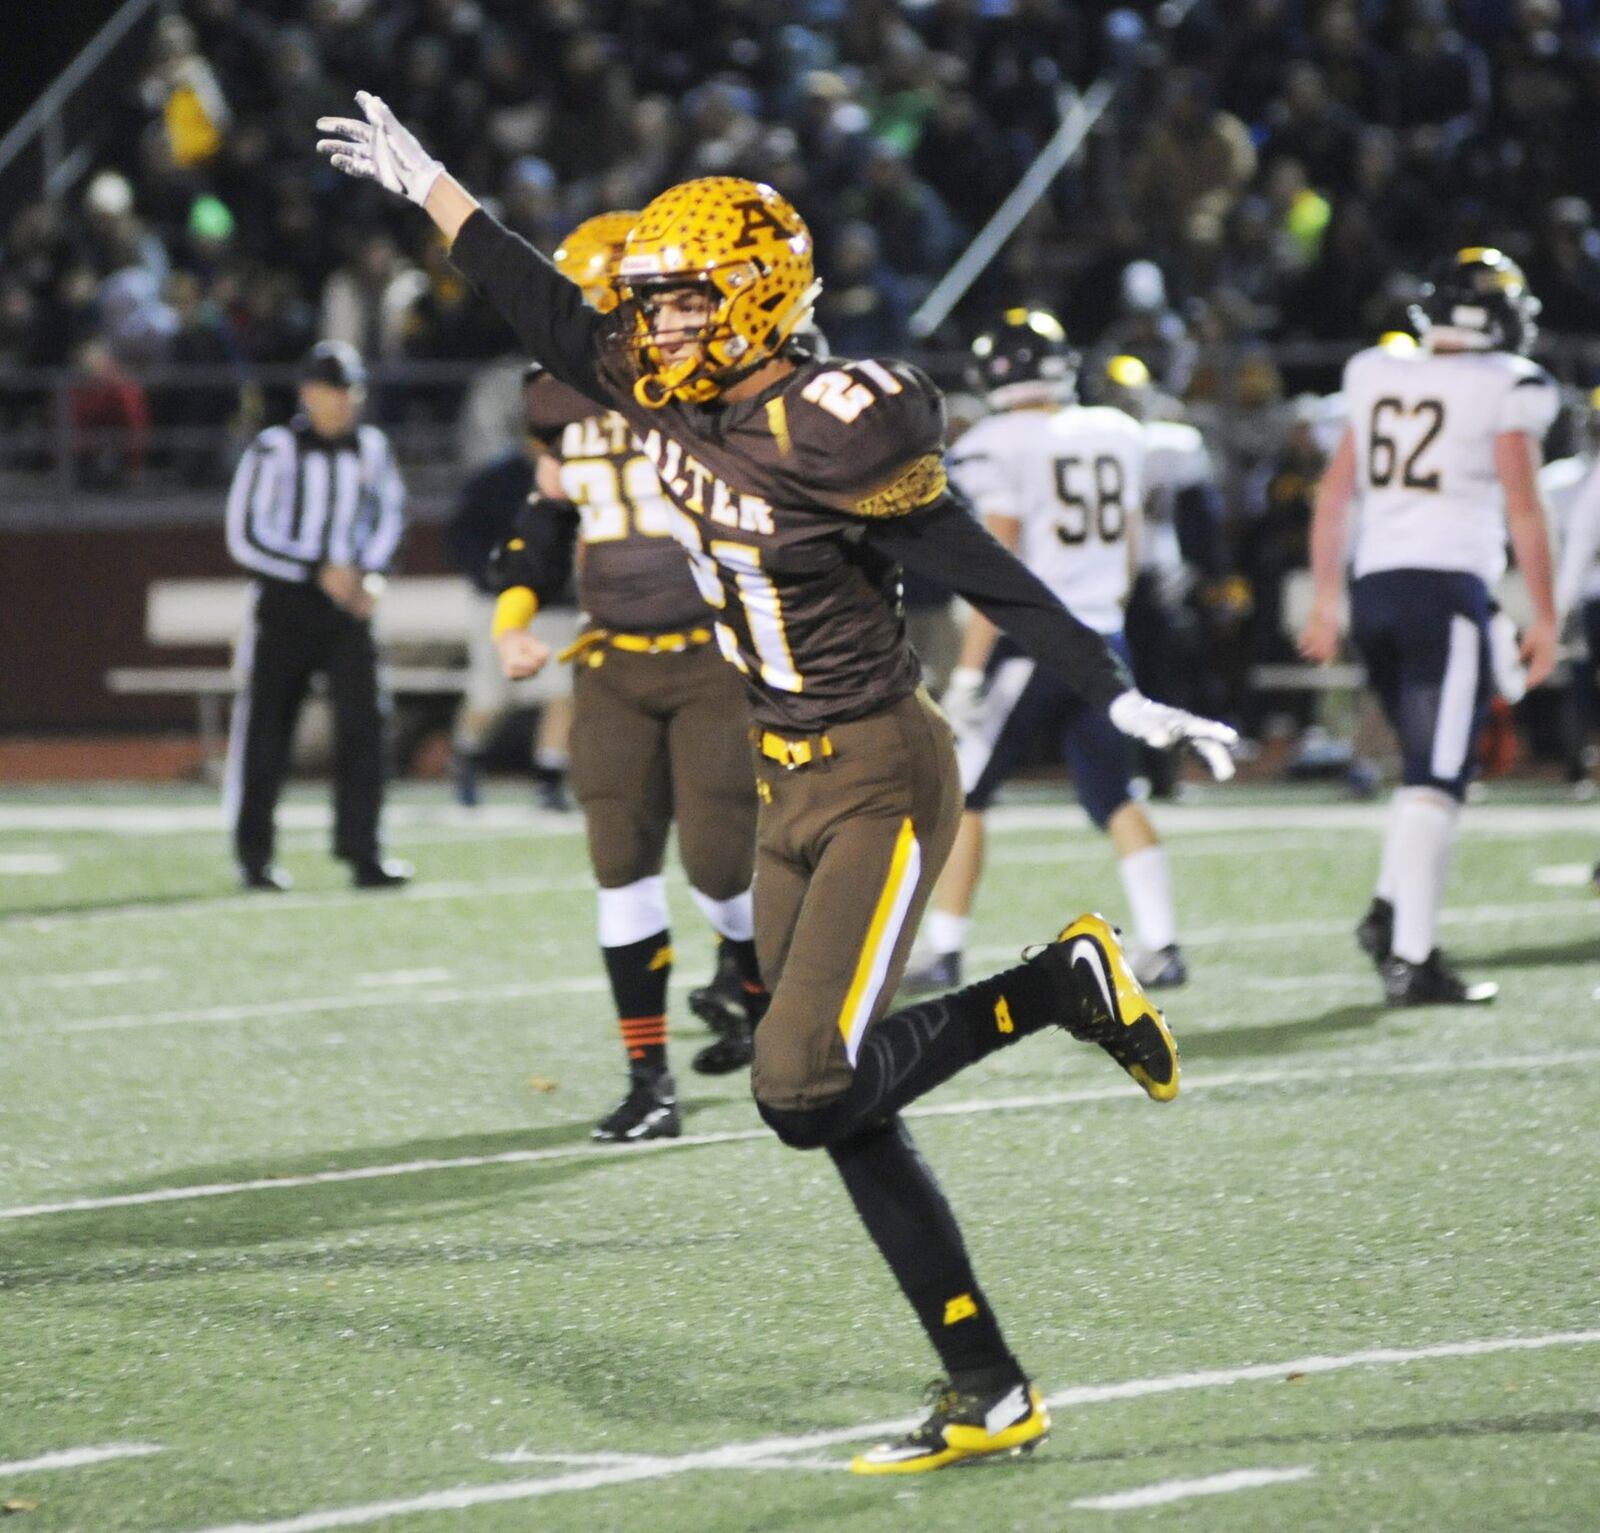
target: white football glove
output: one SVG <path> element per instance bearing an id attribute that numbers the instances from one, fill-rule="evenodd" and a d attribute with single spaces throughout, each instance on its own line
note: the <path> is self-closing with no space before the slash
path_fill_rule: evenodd
<path id="1" fill-rule="evenodd" d="M 1216 780 L 1225 781 L 1233 776 L 1235 770 L 1231 749 L 1238 741 L 1237 733 L 1231 727 L 1146 698 L 1136 690 L 1130 689 L 1117 696 L 1109 706 L 1110 719 L 1120 731 L 1156 748 L 1167 748 L 1182 743 L 1190 745 L 1200 756 Z"/>
<path id="2" fill-rule="evenodd" d="M 985 673 L 980 668 L 962 666 L 952 671 L 939 702 L 957 736 L 969 734 L 976 728 L 982 714 L 986 684 Z"/>
<path id="3" fill-rule="evenodd" d="M 353 177 L 375 180 L 387 190 L 422 206 L 443 169 L 442 163 L 428 155 L 412 132 L 401 124 L 383 100 L 363 90 L 354 97 L 367 121 L 337 117 L 318 118 L 318 130 L 339 136 L 318 140 L 317 147 L 337 169 Z"/>

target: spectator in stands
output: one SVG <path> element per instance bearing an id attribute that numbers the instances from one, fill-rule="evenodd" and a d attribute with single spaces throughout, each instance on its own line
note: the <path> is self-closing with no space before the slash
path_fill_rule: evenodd
<path id="1" fill-rule="evenodd" d="M 68 390 L 68 407 L 74 435 L 74 456 L 80 482 L 92 488 L 108 489 L 126 486 L 143 469 L 148 443 L 151 416 L 144 389 L 120 367 L 107 344 L 93 339 L 80 347 L 77 372 Z"/>
<path id="2" fill-rule="evenodd" d="M 230 122 L 230 110 L 211 63 L 199 52 L 194 26 L 180 14 L 166 14 L 156 24 L 148 67 L 140 88 L 146 107 L 160 117 L 169 155 L 174 165 L 186 169 L 204 166 L 217 155 Z"/>
<path id="3" fill-rule="evenodd" d="M 1203 271 L 1213 262 L 1231 211 L 1256 168 L 1256 153 L 1247 128 L 1237 117 L 1215 105 L 1212 84 L 1198 69 L 1173 70 L 1167 81 L 1160 110 L 1141 137 L 1129 168 L 1131 208 L 1154 244 L 1164 250 L 1176 251 Z"/>
<path id="4" fill-rule="evenodd" d="M 817 323 L 835 351 L 845 357 L 893 355 L 905 349 L 910 308 L 903 279 L 882 259 L 878 235 L 872 225 L 858 219 L 843 226 L 834 240 L 829 278 L 817 306 Z"/>
<path id="5" fill-rule="evenodd" d="M 348 260 L 330 275 L 322 291 L 319 330 L 324 337 L 343 341 L 363 354 L 385 361 L 397 358 L 403 352 L 408 311 L 426 289 L 428 279 L 402 256 L 392 237 L 385 230 L 365 235 Z"/>

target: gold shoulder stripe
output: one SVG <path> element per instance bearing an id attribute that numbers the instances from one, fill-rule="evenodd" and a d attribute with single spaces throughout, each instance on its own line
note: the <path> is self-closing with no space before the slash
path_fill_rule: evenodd
<path id="1" fill-rule="evenodd" d="M 781 396 L 768 401 L 765 407 L 770 431 L 777 445 L 780 456 L 789 456 L 792 446 L 784 400 Z"/>
<path id="2" fill-rule="evenodd" d="M 854 515 L 871 518 L 885 518 L 905 515 L 937 499 L 947 488 L 947 476 L 939 453 L 928 453 L 915 460 L 885 487 L 857 502 L 853 507 Z"/>

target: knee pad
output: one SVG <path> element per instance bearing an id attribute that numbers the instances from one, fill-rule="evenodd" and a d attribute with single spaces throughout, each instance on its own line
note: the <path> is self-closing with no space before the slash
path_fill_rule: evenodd
<path id="1" fill-rule="evenodd" d="M 796 1109 L 783 1109 L 772 1107 L 757 1099 L 758 1111 L 782 1143 L 791 1148 L 806 1150 L 823 1148 L 830 1142 L 833 1114 L 830 1108 Z"/>
<path id="2" fill-rule="evenodd" d="M 624 947 L 667 930 L 669 923 L 664 877 L 655 876 L 641 879 L 624 886 L 598 889 L 598 935 L 601 947 Z"/>

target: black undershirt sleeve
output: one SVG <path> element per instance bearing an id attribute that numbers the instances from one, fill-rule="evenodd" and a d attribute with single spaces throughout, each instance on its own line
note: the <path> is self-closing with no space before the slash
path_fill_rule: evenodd
<path id="1" fill-rule="evenodd" d="M 1062 676 L 1079 695 L 1094 706 L 1103 706 L 1134 685 L 1120 659 L 1109 649 L 1101 635 L 1077 620 L 1033 573 L 987 531 L 954 495 L 948 493 L 910 515 L 872 523 L 867 536 L 873 547 L 905 568 L 948 585 L 991 620 L 1029 656 Z"/>
<path id="2" fill-rule="evenodd" d="M 531 357 L 555 377 L 609 409 L 613 402 L 600 377 L 597 364 L 599 333 L 605 321 L 584 304 L 580 289 L 566 278 L 535 248 L 480 208 L 462 226 L 451 250 L 450 261 L 482 293 L 507 322 Z"/>
<path id="3" fill-rule="evenodd" d="M 534 499 L 519 511 L 511 536 L 494 550 L 490 562 L 490 578 L 497 592 L 522 585 L 532 589 L 542 609 L 566 590 L 573 573 L 579 517 L 576 508 L 567 500 Z"/>

